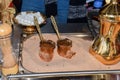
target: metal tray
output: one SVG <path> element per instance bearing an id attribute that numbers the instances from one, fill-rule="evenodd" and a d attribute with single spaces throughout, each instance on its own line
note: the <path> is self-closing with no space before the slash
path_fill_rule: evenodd
<path id="1" fill-rule="evenodd" d="M 60 56 L 55 52 L 55 53 L 54 57 L 52 61 L 48 63 L 41 61 L 39 57 L 35 57 L 37 53 L 34 52 L 38 52 L 33 50 L 39 50 L 39 39 L 38 35 L 33 35 L 24 39 L 22 47 L 22 49 L 20 49 L 20 56 L 19 60 L 20 64 L 19 74 L 13 75 L 8 75 L 7 77 L 8 79 L 13 78 L 18 78 L 22 77 L 26 78 L 39 77 L 53 77 L 58 76 L 56 77 L 65 76 L 70 76 L 87 75 L 93 75 L 97 73 L 97 74 L 108 73 L 120 73 L 120 67 L 119 69 L 120 63 L 118 63 L 114 65 L 105 65 L 103 64 L 92 56 L 93 55 L 89 54 L 89 48 L 92 43 L 92 41 L 88 35 L 80 34 L 74 34 L 76 35 L 70 34 L 62 34 L 63 38 L 66 37 L 72 40 L 73 42 L 73 50 L 76 51 L 76 55 L 71 59 L 70 60 L 63 58 Z M 45 38 L 46 39 L 50 39 L 54 41 L 58 40 L 57 39 L 57 36 L 54 34 L 43 34 Z M 25 58 L 28 58 L 29 56 L 29 60 L 25 60 Z M 34 66 L 34 69 L 31 68 L 31 65 Z M 27 64 L 28 67 L 26 67 L 26 62 Z M 33 60 L 36 59 L 38 60 Z M 37 68 L 36 66 L 37 64 Z"/>

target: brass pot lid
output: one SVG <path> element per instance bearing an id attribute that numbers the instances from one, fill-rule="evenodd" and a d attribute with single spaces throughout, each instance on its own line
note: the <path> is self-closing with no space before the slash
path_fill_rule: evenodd
<path id="1" fill-rule="evenodd" d="M 102 17 L 106 17 L 108 20 L 113 21 L 118 21 L 117 17 L 118 18 L 120 14 L 120 4 L 116 1 L 118 0 L 110 0 L 112 1 L 108 4 L 107 4 L 104 6 L 103 7 L 100 11 L 100 13 L 99 11 L 100 15 L 101 19 Z"/>

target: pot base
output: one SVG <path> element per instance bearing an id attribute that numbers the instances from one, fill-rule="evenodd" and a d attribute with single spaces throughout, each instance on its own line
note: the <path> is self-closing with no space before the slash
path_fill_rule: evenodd
<path id="1" fill-rule="evenodd" d="M 108 60 L 103 57 L 95 52 L 92 48 L 91 46 L 89 50 L 90 54 L 91 54 L 98 60 L 102 63 L 106 65 L 110 65 L 117 64 L 120 60 L 120 54 L 115 57 L 114 59 L 110 59 Z"/>

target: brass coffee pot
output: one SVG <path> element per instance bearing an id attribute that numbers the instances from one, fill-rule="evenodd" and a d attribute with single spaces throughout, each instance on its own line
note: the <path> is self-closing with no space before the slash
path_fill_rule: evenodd
<path id="1" fill-rule="evenodd" d="M 95 57 L 101 62 L 104 64 L 109 65 L 118 63 L 120 60 L 120 32 L 119 34 L 120 30 L 120 6 L 118 2 L 116 1 L 118 0 L 111 0 L 111 2 L 110 3 L 105 5 L 100 11 L 99 13 L 100 23 L 101 24 L 100 27 L 100 32 L 98 36 L 97 36 L 93 42 L 92 46 L 90 48 L 90 53 Z"/>

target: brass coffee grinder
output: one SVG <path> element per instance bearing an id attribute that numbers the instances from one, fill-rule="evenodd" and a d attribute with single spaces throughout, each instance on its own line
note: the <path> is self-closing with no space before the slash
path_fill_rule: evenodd
<path id="1" fill-rule="evenodd" d="M 91 45 L 89 52 L 90 50 L 90 54 L 91 54 L 95 57 L 101 62 L 106 65 L 110 65 L 118 63 L 120 60 L 120 8 L 119 4 L 117 0 L 110 0 L 112 1 L 108 4 L 107 4 L 104 6 L 103 7 L 100 11 L 99 14 L 100 12 L 99 16 L 100 20 L 100 32 L 98 36 L 97 36 L 93 42 L 92 47 Z"/>

